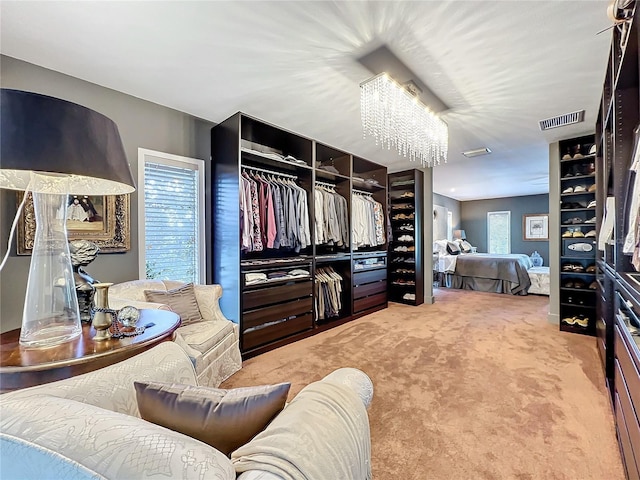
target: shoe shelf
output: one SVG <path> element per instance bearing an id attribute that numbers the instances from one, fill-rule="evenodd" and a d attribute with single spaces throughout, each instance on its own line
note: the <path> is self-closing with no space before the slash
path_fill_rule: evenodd
<path id="1" fill-rule="evenodd" d="M 424 181 L 423 172 L 415 169 L 389 174 L 388 176 L 391 229 L 392 240 L 389 245 L 389 251 L 390 261 L 388 266 L 389 280 L 388 288 L 390 301 L 412 305 L 421 305 L 424 301 L 424 279 L 422 223 L 423 219 L 423 187 Z"/>
<path id="2" fill-rule="evenodd" d="M 559 225 L 561 230 L 560 255 L 560 330 L 573 333 L 595 335 L 596 317 L 596 297 L 597 291 L 595 261 L 596 247 L 595 240 L 597 227 L 596 222 L 596 172 L 595 135 L 589 135 L 581 137 L 559 141 L 560 155 L 560 196 L 561 200 Z M 581 191 L 575 192 L 576 187 Z"/>

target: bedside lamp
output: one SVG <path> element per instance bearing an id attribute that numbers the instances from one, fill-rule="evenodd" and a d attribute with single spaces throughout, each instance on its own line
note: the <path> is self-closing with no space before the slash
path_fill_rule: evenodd
<path id="1" fill-rule="evenodd" d="M 82 195 L 114 195 L 130 193 L 135 190 L 135 184 L 116 124 L 104 115 L 71 102 L 35 93 L 1 88 L 0 109 L 0 188 L 28 191 L 32 191 L 36 227 L 23 313 L 20 344 L 29 347 L 45 347 L 67 342 L 79 336 L 82 330 L 68 244 L 66 224 L 67 195 L 71 193 Z"/>
<path id="2" fill-rule="evenodd" d="M 465 230 L 454 230 L 453 234 L 455 239 L 464 240 L 466 240 L 466 235 Z"/>

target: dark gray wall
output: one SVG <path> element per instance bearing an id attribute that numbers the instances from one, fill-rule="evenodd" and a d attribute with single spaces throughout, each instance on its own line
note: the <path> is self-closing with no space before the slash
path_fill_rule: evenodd
<path id="1" fill-rule="evenodd" d="M 478 248 L 478 252 L 487 252 L 487 213 L 493 211 L 511 211 L 511 253 L 519 253 L 530 254 L 537 250 L 544 260 L 544 265 L 549 265 L 549 241 L 523 241 L 523 214 L 534 214 L 549 213 L 549 194 L 537 195 L 469 201 L 461 202 L 461 228 L 465 230 L 468 241 Z"/>
<path id="2" fill-rule="evenodd" d="M 433 193 L 433 204 L 444 207 L 452 212 L 453 230 L 459 229 L 461 220 L 461 202 L 446 196 L 435 193 Z"/>
<path id="3" fill-rule="evenodd" d="M 214 124 L 183 113 L 72 77 L 6 56 L 0 56 L 0 69 L 2 73 L 0 83 L 2 87 L 36 92 L 68 100 L 98 111 L 115 121 L 119 128 L 126 154 L 137 180 L 138 147 L 189 157 L 204 159 L 208 168 L 210 156 L 210 129 Z M 30 256 L 16 256 L 14 240 L 11 256 L 0 275 L 0 328 L 2 332 L 20 327 Z M 117 283 L 138 278 L 138 258 L 137 249 L 138 235 L 137 192 L 131 195 L 131 251 L 120 254 L 102 254 L 86 269 L 90 274 L 101 281 Z M 16 209 L 14 192 L 0 190 L 0 252 L 4 255 L 10 227 Z"/>

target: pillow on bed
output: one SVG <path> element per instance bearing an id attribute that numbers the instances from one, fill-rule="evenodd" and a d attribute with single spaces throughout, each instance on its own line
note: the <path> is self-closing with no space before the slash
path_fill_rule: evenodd
<path id="1" fill-rule="evenodd" d="M 454 255 L 459 255 L 461 252 L 461 250 L 457 243 L 451 242 L 447 242 L 447 244 L 446 249 L 449 254 Z"/>
<path id="2" fill-rule="evenodd" d="M 464 240 L 459 240 L 459 242 L 460 248 L 463 253 L 471 253 L 473 248 L 471 244 L 468 241 Z"/>
<path id="3" fill-rule="evenodd" d="M 447 245 L 448 241 L 446 240 L 435 240 L 433 246 L 433 251 L 439 255 L 443 255 L 447 254 Z"/>

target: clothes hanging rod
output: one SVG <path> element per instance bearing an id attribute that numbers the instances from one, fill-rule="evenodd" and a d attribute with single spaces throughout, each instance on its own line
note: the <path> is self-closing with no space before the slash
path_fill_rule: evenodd
<path id="1" fill-rule="evenodd" d="M 317 185 L 328 186 L 326 187 L 334 188 L 337 186 L 334 184 L 329 183 L 316 180 L 315 183 Z"/>
<path id="2" fill-rule="evenodd" d="M 352 189 L 352 192 L 358 194 L 367 196 L 371 196 L 374 195 L 370 192 L 363 191 L 355 189 Z"/>
<path id="3" fill-rule="evenodd" d="M 294 175 L 286 174 L 278 172 L 250 166 L 242 166 L 242 169 L 246 169 L 256 171 L 258 171 L 274 175 L 288 178 L 297 179 L 298 177 Z"/>

